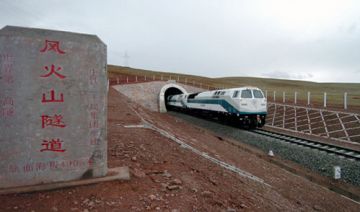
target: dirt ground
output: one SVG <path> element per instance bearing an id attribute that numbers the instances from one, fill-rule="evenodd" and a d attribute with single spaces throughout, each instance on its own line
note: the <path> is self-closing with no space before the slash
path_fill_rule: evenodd
<path id="1" fill-rule="evenodd" d="M 0 196 L 0 211 L 142 211 L 253 211 L 360 211 L 360 204 L 314 183 L 302 177 L 293 174 L 269 162 L 266 155 L 244 144 L 234 145 L 235 141 L 225 138 L 221 138 L 206 130 L 168 115 L 150 111 L 143 108 L 111 88 L 109 92 L 108 117 L 108 167 L 127 166 L 131 169 L 131 180 L 123 182 L 109 182 L 92 185 L 36 193 L 4 195 Z M 153 129 L 138 127 L 134 126 L 147 124 L 167 132 L 171 136 L 182 141 L 207 155 L 243 170 L 263 180 L 263 183 L 241 176 L 210 161 L 181 146 Z M 302 169 L 295 165 L 293 169 Z"/>

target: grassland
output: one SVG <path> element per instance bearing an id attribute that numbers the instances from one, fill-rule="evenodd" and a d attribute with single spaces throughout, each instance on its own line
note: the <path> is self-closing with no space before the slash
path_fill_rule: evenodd
<path id="1" fill-rule="evenodd" d="M 288 80 L 265 78 L 241 77 L 210 78 L 201 76 L 164 72 L 136 69 L 125 67 L 109 65 L 108 67 L 109 77 L 114 77 L 118 75 L 136 76 L 140 76 L 142 77 L 147 76 L 148 80 L 154 77 L 157 79 L 163 78 L 163 80 L 173 79 L 181 82 L 194 83 L 198 86 L 200 85 L 205 88 L 228 88 L 249 85 L 259 87 L 265 91 L 267 91 L 269 100 L 273 100 L 273 92 L 276 91 L 276 101 L 283 101 L 283 91 L 285 94 L 286 102 L 294 102 L 294 93 L 298 92 L 298 102 L 307 102 L 307 92 L 311 92 L 311 103 L 314 104 L 322 105 L 324 93 L 325 91 L 327 94 L 327 106 L 335 105 L 342 106 L 343 104 L 344 93 L 347 92 L 348 96 L 348 104 L 351 106 L 360 106 L 360 83 L 320 83 L 305 81 Z"/>

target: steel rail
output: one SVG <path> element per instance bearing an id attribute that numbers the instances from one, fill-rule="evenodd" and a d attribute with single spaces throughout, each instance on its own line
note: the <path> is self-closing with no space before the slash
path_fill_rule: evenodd
<path id="1" fill-rule="evenodd" d="M 315 149 L 340 156 L 350 159 L 360 161 L 360 151 L 354 150 L 352 149 L 331 144 L 327 144 L 320 142 L 319 142 L 312 140 L 301 138 L 296 137 L 282 134 L 268 131 L 263 129 L 255 129 L 250 131 L 251 132 L 262 135 L 268 137 L 274 138 L 288 143 L 296 144 L 298 145 Z"/>

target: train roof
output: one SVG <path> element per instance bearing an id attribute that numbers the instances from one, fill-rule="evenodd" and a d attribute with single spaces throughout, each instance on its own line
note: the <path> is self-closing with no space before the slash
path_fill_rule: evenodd
<path id="1" fill-rule="evenodd" d="M 261 90 L 260 88 L 253 86 L 241 86 L 243 87 L 239 87 L 224 89 L 220 89 L 207 91 L 191 93 L 186 94 L 193 97 L 198 95 L 201 96 L 213 95 L 213 93 L 218 91 L 223 92 L 229 92 L 237 90 L 241 90 L 252 89 Z M 172 95 L 175 96 L 180 95 L 178 94 L 176 95 Z"/>
<path id="2" fill-rule="evenodd" d="M 217 91 L 230 91 L 239 90 L 252 89 L 256 89 L 261 90 L 260 88 L 253 86 L 244 86 L 240 87 L 236 87 L 234 88 L 222 89 L 213 90 L 210 92 Z"/>
<path id="3" fill-rule="evenodd" d="M 214 92 L 226 92 L 224 93 L 232 92 L 237 90 L 239 91 L 248 89 L 252 89 L 261 90 L 260 88 L 252 86 L 242 86 L 244 87 L 240 87 L 225 89 L 220 89 L 216 90 L 206 91 L 199 93 L 198 93 L 195 95 L 202 96 L 210 96 L 214 94 Z"/>

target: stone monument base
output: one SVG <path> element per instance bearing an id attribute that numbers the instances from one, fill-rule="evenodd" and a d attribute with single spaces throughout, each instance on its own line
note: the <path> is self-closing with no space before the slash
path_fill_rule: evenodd
<path id="1" fill-rule="evenodd" d="M 63 188 L 73 187 L 77 186 L 93 184 L 110 181 L 121 180 L 130 180 L 129 168 L 127 167 L 118 167 L 114 168 L 109 168 L 108 171 L 107 175 L 103 177 L 84 179 L 76 180 L 72 181 L 60 182 L 45 184 L 18 187 L 10 188 L 0 189 L 0 195 L 5 194 L 22 193 L 26 193 L 42 191 L 53 190 Z"/>

